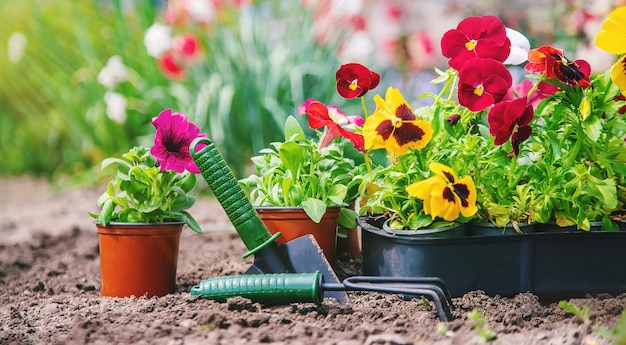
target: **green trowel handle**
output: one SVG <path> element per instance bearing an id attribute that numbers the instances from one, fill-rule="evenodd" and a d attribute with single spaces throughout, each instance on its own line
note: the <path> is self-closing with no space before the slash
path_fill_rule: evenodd
<path id="1" fill-rule="evenodd" d="M 297 302 L 310 302 L 319 304 L 323 299 L 323 292 L 321 287 L 323 282 L 322 273 L 318 271 L 314 273 L 290 273 L 229 276 L 205 279 L 198 285 L 192 287 L 190 293 L 193 295 L 200 295 L 206 298 L 219 301 L 224 301 L 228 298 L 238 296 L 248 298 L 253 301 L 268 304 L 285 304 Z"/>
<path id="2" fill-rule="evenodd" d="M 248 250 L 244 257 L 255 253 L 273 241 L 280 233 L 272 235 L 262 221 L 251 203 L 243 191 L 236 178 L 211 140 L 207 138 L 196 138 L 190 146 L 190 153 L 201 173 L 225 211 Z M 207 144 L 201 150 L 195 151 L 198 144 Z"/>

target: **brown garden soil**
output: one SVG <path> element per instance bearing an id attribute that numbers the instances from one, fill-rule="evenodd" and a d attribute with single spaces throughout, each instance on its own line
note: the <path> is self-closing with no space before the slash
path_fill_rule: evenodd
<path id="1" fill-rule="evenodd" d="M 86 188 L 55 191 L 44 181 L 24 178 L 0 178 L 0 344 L 342 344 L 486 344 L 476 323 L 468 320 L 467 313 L 476 309 L 487 322 L 485 328 L 495 333 L 496 344 L 609 344 L 598 332 L 596 326 L 614 327 L 626 304 L 626 294 L 587 296 L 570 300 L 574 305 L 587 307 L 593 312 L 589 324 L 558 306 L 557 301 L 542 301 L 532 294 L 526 293 L 511 297 L 488 296 L 478 290 L 455 299 L 455 321 L 442 323 L 421 299 L 406 301 L 395 295 L 366 292 L 349 292 L 350 302 L 342 305 L 329 298 L 321 304 L 299 303 L 277 306 L 261 305 L 239 297 L 220 303 L 189 295 L 189 289 L 204 278 L 243 273 L 252 262 L 241 258 L 246 249 L 217 202 L 209 198 L 201 199 L 191 210 L 205 230 L 200 236 L 185 228 L 181 237 L 176 293 L 156 298 L 106 298 L 100 296 L 100 282 L 98 240 L 95 227 L 87 211 L 97 211 L 95 201 L 103 188 Z M 344 254 L 339 256 L 336 269 L 340 278 L 359 273 L 359 262 Z"/>

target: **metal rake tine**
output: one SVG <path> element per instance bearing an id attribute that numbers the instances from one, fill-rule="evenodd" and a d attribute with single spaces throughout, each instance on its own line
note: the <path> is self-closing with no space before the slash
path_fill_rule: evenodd
<path id="1" fill-rule="evenodd" d="M 402 284 L 401 288 L 416 289 L 427 289 L 432 290 L 438 294 L 440 299 L 445 300 L 450 305 L 450 309 L 454 311 L 454 307 L 451 296 L 444 281 L 440 278 L 436 277 L 391 277 L 369 276 L 355 276 L 344 279 L 344 284 L 347 286 L 357 283 L 365 283 L 380 284 L 377 286 L 382 286 L 381 283 L 391 283 L 396 286 Z"/>
<path id="2" fill-rule="evenodd" d="M 349 277 L 343 281 L 343 285 L 347 288 L 352 290 L 369 291 L 383 292 L 395 294 L 401 294 L 427 296 L 434 303 L 437 310 L 437 315 L 441 321 L 451 321 L 453 318 L 450 306 L 454 307 L 446 298 L 440 287 L 436 285 L 426 284 L 422 284 L 420 288 L 412 287 L 406 287 L 399 285 L 373 284 L 366 281 L 371 277 L 357 277 Z M 356 283 L 351 280 L 363 281 L 365 283 Z"/>

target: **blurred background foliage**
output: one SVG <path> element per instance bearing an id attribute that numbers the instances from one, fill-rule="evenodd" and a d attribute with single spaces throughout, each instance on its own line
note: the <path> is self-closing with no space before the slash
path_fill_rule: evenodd
<path id="1" fill-rule="evenodd" d="M 383 80 L 376 92 L 381 93 L 392 83 L 410 97 L 428 88 L 433 67 L 440 65 L 439 38 L 465 16 L 491 14 L 500 16 L 506 24 L 534 38 L 533 46 L 559 42 L 572 58 L 601 59 L 597 52 L 589 51 L 589 35 L 619 1 L 591 1 L 521 0 L 517 2 L 453 0 L 442 1 L 316 0 L 291 1 L 179 0 L 157 1 L 125 0 L 22 0 L 0 2 L 0 42 L 6 49 L 0 50 L 0 174 L 29 174 L 78 183 L 94 183 L 100 178 L 99 165 L 103 158 L 120 154 L 136 143 L 150 146 L 154 130 L 149 121 L 166 107 L 183 112 L 212 138 L 239 178 L 249 174 L 249 158 L 271 142 L 282 139 L 284 118 L 296 112 L 297 106 L 310 97 L 339 106 L 350 115 L 361 112 L 358 101 L 348 104 L 335 93 L 334 74 L 340 63 L 359 61 L 379 72 Z M 166 26 L 171 35 L 194 35 L 201 51 L 192 64 L 175 66 L 182 74 L 173 77 L 159 55 L 149 54 L 146 33 L 157 24 Z M 600 62 L 590 61 L 593 66 L 606 69 Z M 306 119 L 296 116 L 304 124 Z"/>

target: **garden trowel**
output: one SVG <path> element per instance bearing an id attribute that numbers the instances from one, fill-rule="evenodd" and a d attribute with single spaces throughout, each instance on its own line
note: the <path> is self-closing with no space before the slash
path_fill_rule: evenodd
<path id="1" fill-rule="evenodd" d="M 245 258 L 254 254 L 253 265 L 247 270 L 245 274 L 296 273 L 313 273 L 319 270 L 326 282 L 339 283 L 338 278 L 323 253 L 320 247 L 312 235 L 306 235 L 283 244 L 274 241 L 280 236 L 280 232 L 272 235 L 263 222 L 240 186 L 236 178 L 211 140 L 207 138 L 196 138 L 190 146 L 190 153 L 201 173 L 225 211 L 248 250 L 242 257 Z M 347 294 L 342 291 L 329 291 L 324 293 L 324 297 L 331 297 L 341 302 L 347 302 Z"/>

